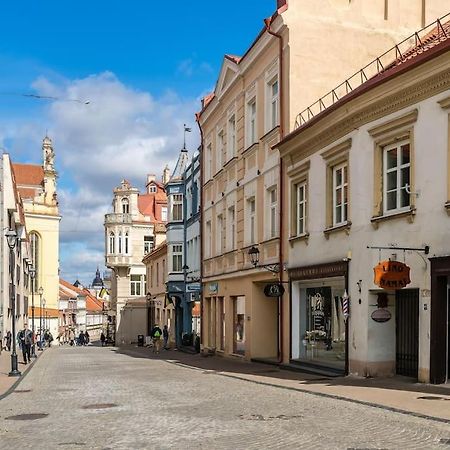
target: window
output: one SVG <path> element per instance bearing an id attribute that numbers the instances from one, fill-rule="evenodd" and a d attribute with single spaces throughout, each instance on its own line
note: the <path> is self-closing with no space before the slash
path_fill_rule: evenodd
<path id="1" fill-rule="evenodd" d="M 40 286 L 39 280 L 40 272 L 40 236 L 34 232 L 30 232 L 31 248 L 31 257 L 34 270 L 35 268 L 34 287 L 34 291 L 36 291 L 36 286 Z"/>
<path id="2" fill-rule="evenodd" d="M 205 232 L 206 230 L 205 237 L 205 254 L 207 258 L 210 258 L 211 256 L 211 244 L 212 240 L 211 233 L 212 230 L 211 225 L 211 221 L 207 221 L 206 223 Z"/>
<path id="3" fill-rule="evenodd" d="M 229 159 L 233 158 L 236 154 L 236 122 L 235 115 L 233 115 L 229 118 L 228 122 L 227 139 L 227 151 L 228 159 Z"/>
<path id="4" fill-rule="evenodd" d="M 275 187 L 268 190 L 268 202 L 269 210 L 268 208 L 269 218 L 269 238 L 274 238 L 277 234 L 277 188 Z"/>
<path id="5" fill-rule="evenodd" d="M 222 129 L 217 135 L 217 141 L 216 150 L 217 148 L 216 155 L 216 172 L 220 171 L 222 169 L 223 163 L 224 142 L 224 134 Z"/>
<path id="6" fill-rule="evenodd" d="M 148 254 L 149 253 L 153 250 L 154 244 L 154 237 L 152 236 L 144 236 L 144 254 Z"/>
<path id="7" fill-rule="evenodd" d="M 177 245 L 172 245 L 172 272 L 182 272 L 183 263 L 182 260 L 182 254 L 183 248 L 182 244 L 175 244 Z"/>
<path id="8" fill-rule="evenodd" d="M 255 198 L 253 197 L 247 200 L 247 202 L 249 225 L 248 231 L 249 235 L 248 234 L 249 243 L 252 244 L 256 242 L 256 205 Z"/>
<path id="9" fill-rule="evenodd" d="M 296 190 L 296 233 L 295 233 L 298 237 L 306 233 L 306 207 L 307 203 L 306 182 L 301 182 L 295 186 Z"/>
<path id="10" fill-rule="evenodd" d="M 278 125 L 278 119 L 279 111 L 278 113 L 279 95 L 279 89 L 278 78 L 274 78 L 268 85 L 268 112 L 268 129 L 270 130 L 274 128 Z"/>
<path id="11" fill-rule="evenodd" d="M 172 197 L 172 216 L 171 220 L 174 221 L 182 221 L 183 219 L 183 195 L 181 194 L 173 194 Z"/>
<path id="12" fill-rule="evenodd" d="M 124 253 L 125 255 L 129 254 L 129 236 L 128 232 L 126 232 L 124 238 Z"/>
<path id="13" fill-rule="evenodd" d="M 228 216 L 227 220 L 228 230 L 228 235 L 227 240 L 229 244 L 229 250 L 231 250 L 235 249 L 236 245 L 235 237 L 236 233 L 235 212 L 235 208 L 236 207 L 232 206 L 228 208 Z"/>
<path id="14" fill-rule="evenodd" d="M 167 222 L 168 215 L 167 214 L 167 206 L 163 206 L 162 208 L 161 206 L 161 219 L 163 222 Z"/>
<path id="15" fill-rule="evenodd" d="M 110 232 L 109 235 L 109 252 L 110 254 L 114 254 L 115 252 L 115 236 L 114 232 Z"/>
<path id="16" fill-rule="evenodd" d="M 149 186 L 148 191 L 150 193 L 155 193 L 157 192 L 157 188 L 156 185 L 153 184 Z"/>
<path id="17" fill-rule="evenodd" d="M 205 181 L 209 180 L 212 176 L 212 145 L 208 144 L 206 148 L 205 161 Z"/>
<path id="18" fill-rule="evenodd" d="M 141 296 L 144 291 L 143 287 L 146 287 L 142 285 L 145 283 L 145 276 L 139 275 L 131 275 L 130 278 L 130 295 L 133 296 Z"/>
<path id="19" fill-rule="evenodd" d="M 247 121 L 248 119 L 247 128 L 247 145 L 249 146 L 256 142 L 257 128 L 256 130 L 257 125 L 256 108 L 256 96 L 247 103 Z"/>
<path id="20" fill-rule="evenodd" d="M 159 262 L 157 262 L 156 265 L 156 285 L 159 286 Z"/>
<path id="21" fill-rule="evenodd" d="M 122 252 L 122 232 L 120 232 L 118 236 L 118 253 L 121 254 Z"/>
<path id="22" fill-rule="evenodd" d="M 217 225 L 216 242 L 217 246 L 216 250 L 219 255 L 222 253 L 223 235 L 223 216 L 218 214 L 217 219 Z"/>
<path id="23" fill-rule="evenodd" d="M 125 214 L 129 214 L 129 202 L 128 198 L 123 198 L 122 201 L 122 213 Z"/>
<path id="24" fill-rule="evenodd" d="M 348 200 L 348 168 L 347 163 L 344 163 L 333 167 L 333 202 L 332 200 L 333 208 L 333 226 L 341 225 L 347 222 Z"/>
<path id="25" fill-rule="evenodd" d="M 405 140 L 404 141 L 383 147 L 383 198 L 384 212 L 386 213 L 401 210 L 410 206 L 410 194 L 408 193 L 410 186 L 410 145 L 409 141 Z"/>

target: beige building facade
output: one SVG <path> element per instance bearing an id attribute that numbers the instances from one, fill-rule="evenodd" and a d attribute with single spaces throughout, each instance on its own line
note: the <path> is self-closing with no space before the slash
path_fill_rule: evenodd
<path id="1" fill-rule="evenodd" d="M 268 284 L 278 281 L 284 286 L 288 279 L 284 268 L 288 258 L 279 242 L 289 238 L 280 232 L 281 217 L 285 213 L 279 207 L 284 185 L 278 150 L 272 148 L 286 134 L 294 129 L 299 120 L 298 113 L 339 82 L 419 27 L 423 21 L 444 9 L 444 2 L 424 2 L 424 10 L 407 2 L 357 2 L 322 0 L 299 2 L 278 1 L 278 11 L 264 22 L 266 26 L 242 57 L 226 55 L 214 92 L 203 99 L 202 110 L 197 116 L 202 133 L 202 290 L 202 347 L 221 353 L 259 359 L 289 360 L 289 334 L 281 331 L 289 329 L 289 295 L 271 299 L 263 293 Z M 259 254 L 257 264 L 252 263 L 249 253 L 251 249 Z"/>
<path id="2" fill-rule="evenodd" d="M 285 223 L 286 247 L 291 296 L 289 307 L 289 362 L 308 367 L 316 367 L 368 377 L 402 375 L 424 382 L 442 383 L 450 380 L 450 352 L 449 304 L 450 248 L 448 244 L 450 183 L 450 21 L 418 32 L 420 41 L 388 68 L 302 125 L 279 145 L 286 173 L 284 188 L 283 207 L 287 217 Z"/>
<path id="3" fill-rule="evenodd" d="M 138 334 L 148 335 L 146 316 L 146 297 L 147 289 L 146 270 L 142 260 L 144 256 L 150 252 L 165 239 L 165 223 L 167 219 L 167 199 L 164 188 L 161 182 L 157 181 L 155 175 L 149 175 L 147 179 L 146 192 L 142 194 L 125 179 L 114 191 L 113 212 L 105 215 L 105 254 L 106 266 L 112 270 L 111 282 L 110 305 L 111 318 L 116 331 L 115 340 L 117 344 L 128 344 L 137 340 Z"/>
<path id="4" fill-rule="evenodd" d="M 167 243 L 164 241 L 150 253 L 144 257 L 143 262 L 146 267 L 146 274 L 148 282 L 147 286 L 148 290 L 149 298 L 147 298 L 148 318 L 150 329 L 155 325 L 159 325 L 161 329 L 167 325 L 169 332 L 169 344 L 174 346 L 175 340 L 175 312 L 173 303 L 169 301 L 167 293 L 168 268 L 167 259 L 168 255 L 167 248 Z"/>

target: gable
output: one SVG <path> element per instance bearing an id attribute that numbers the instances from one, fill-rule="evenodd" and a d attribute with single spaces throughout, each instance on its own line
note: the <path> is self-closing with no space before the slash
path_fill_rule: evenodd
<path id="1" fill-rule="evenodd" d="M 236 77 L 238 73 L 237 62 L 237 58 L 231 58 L 226 56 L 224 59 L 221 70 L 216 89 L 216 95 L 220 96 L 222 92 L 224 92 L 233 81 Z"/>

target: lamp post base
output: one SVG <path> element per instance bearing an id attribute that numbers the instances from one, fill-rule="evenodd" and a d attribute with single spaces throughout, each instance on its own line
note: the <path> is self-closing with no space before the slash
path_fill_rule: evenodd
<path id="1" fill-rule="evenodd" d="M 12 354 L 11 357 L 11 368 L 12 368 L 8 375 L 10 377 L 17 377 L 21 376 L 21 372 L 18 369 L 18 363 L 17 354 Z"/>

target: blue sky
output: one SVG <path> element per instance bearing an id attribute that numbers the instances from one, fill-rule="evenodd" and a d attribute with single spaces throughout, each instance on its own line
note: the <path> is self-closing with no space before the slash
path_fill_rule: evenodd
<path id="1" fill-rule="evenodd" d="M 167 2 L 152 0 L 79 0 L 75 2 L 25 0 L 21 2 L 1 2 L 0 9 L 1 25 L 0 32 L 0 146 L 6 149 L 17 162 L 41 162 L 41 141 L 47 130 L 54 143 L 59 175 L 59 196 L 62 215 L 60 246 L 61 275 L 71 281 L 77 278 L 88 284 L 92 279 L 97 265 L 103 266 L 103 215 L 109 211 L 113 189 L 124 177 L 142 189 L 146 173 L 155 173 L 159 177 L 166 162 L 173 168 L 182 140 L 182 124 L 187 123 L 195 129 L 188 139 L 189 148 L 194 149 L 199 145 L 193 114 L 199 107 L 200 97 L 214 88 L 224 53 L 241 55 L 245 51 L 262 28 L 262 20 L 274 11 L 276 0 L 227 0 L 217 1 L 195 0 L 174 0 Z M 35 100 L 17 95 L 29 93 L 57 97 L 57 101 Z M 87 106 L 63 99 L 87 99 L 92 102 Z"/>

